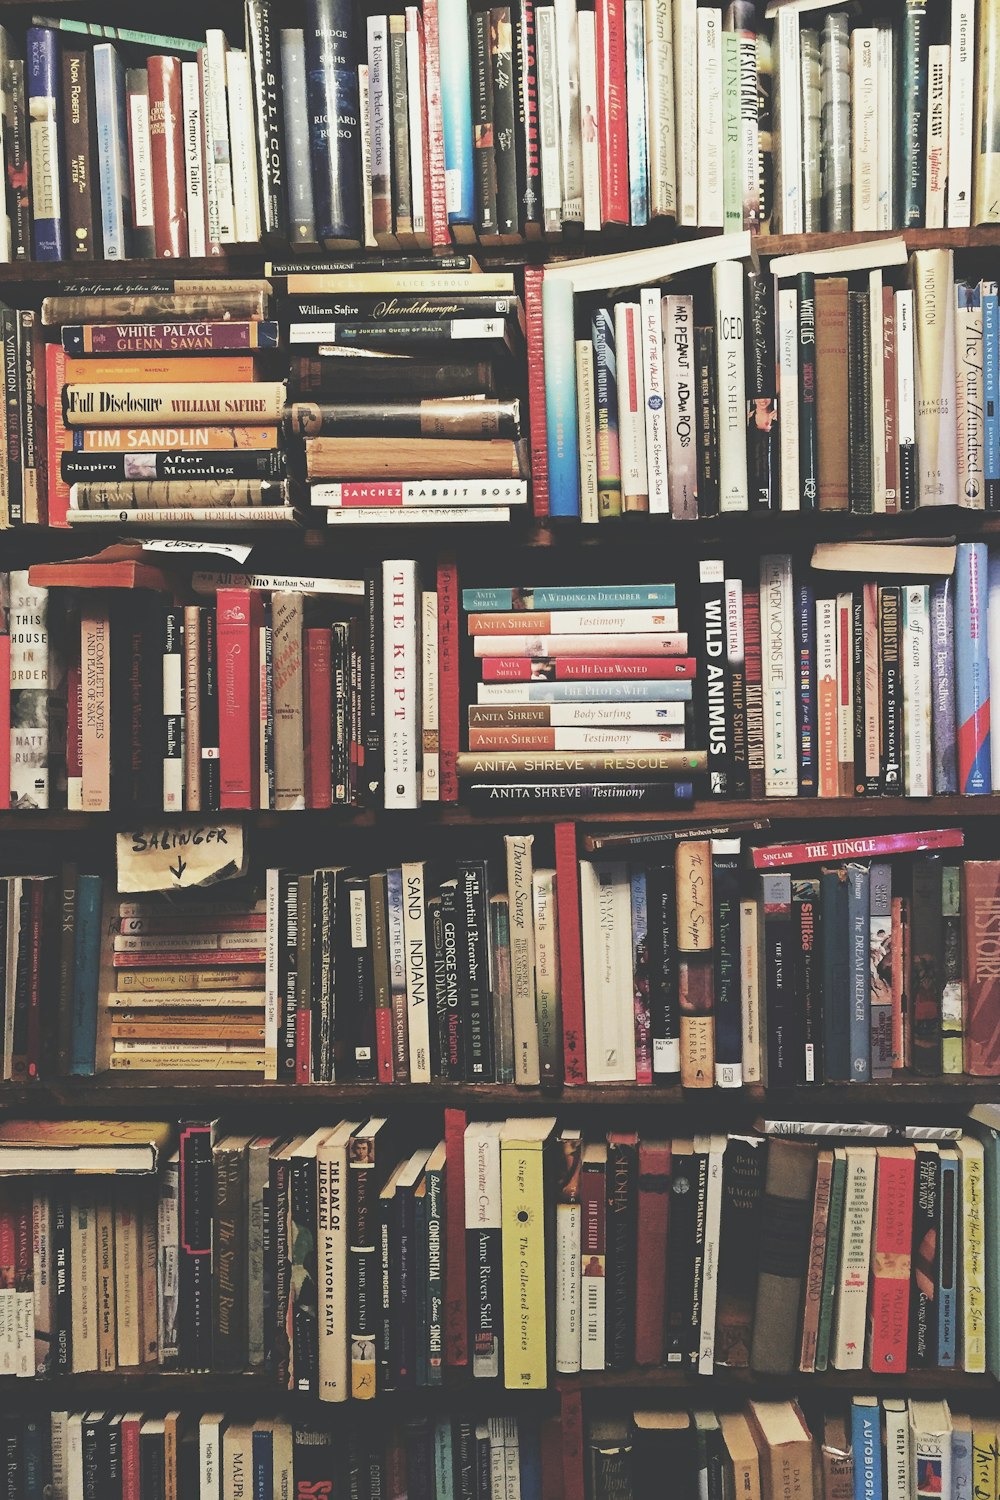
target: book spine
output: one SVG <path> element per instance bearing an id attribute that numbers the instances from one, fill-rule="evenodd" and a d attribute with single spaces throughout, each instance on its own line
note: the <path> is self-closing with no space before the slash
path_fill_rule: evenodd
<path id="1" fill-rule="evenodd" d="M 661 318 L 665 352 L 665 400 L 667 404 L 667 454 L 670 514 L 682 520 L 697 518 L 702 497 L 700 493 L 696 436 L 696 413 L 699 408 L 696 396 L 694 306 L 692 296 L 661 295 Z"/>
<path id="2" fill-rule="evenodd" d="M 188 241 L 182 94 L 182 65 L 177 58 L 154 57 L 149 60 L 149 118 L 153 198 L 154 246 L 157 257 L 175 257 L 188 255 Z"/>
<path id="3" fill-rule="evenodd" d="M 870 883 L 868 867 L 851 863 L 848 867 L 848 926 L 849 940 L 848 969 L 850 1004 L 851 1077 L 854 1082 L 868 1082 L 871 1072 L 870 926 Z"/>
<path id="4" fill-rule="evenodd" d="M 549 513 L 553 516 L 580 517 L 579 453 L 576 390 L 573 291 L 570 283 L 549 276 L 542 281 L 543 349 L 546 429 L 547 435 L 547 486 Z M 600 460 L 600 369 L 598 365 L 598 451 Z"/>
<path id="5" fill-rule="evenodd" d="M 892 1035 L 893 945 L 892 912 L 893 908 L 891 867 L 888 863 L 872 862 L 870 874 L 871 1057 L 872 1080 L 885 1082 L 891 1079 L 893 1050 Z"/>
<path id="6" fill-rule="evenodd" d="M 927 123 L 925 176 L 926 188 L 924 219 L 927 228 L 944 228 L 946 219 L 946 193 L 948 169 L 950 105 L 950 46 L 942 44 L 928 47 Z"/>
<path id="7" fill-rule="evenodd" d="M 429 995 L 429 981 L 425 899 L 424 868 L 422 863 L 409 863 L 402 866 L 403 890 L 403 931 L 406 971 L 406 1008 L 409 1038 L 409 1052 L 410 1080 L 415 1083 L 431 1082 Z"/>
<path id="8" fill-rule="evenodd" d="M 889 1148 L 878 1149 L 875 1215 L 873 1235 L 873 1269 L 869 1307 L 868 1366 L 874 1372 L 905 1373 L 907 1366 L 907 1332 L 909 1324 L 910 1279 L 910 1255 L 914 1200 L 915 1156 L 910 1148 Z"/>
<path id="9" fill-rule="evenodd" d="M 720 509 L 723 513 L 745 511 L 749 508 L 745 414 L 747 410 L 744 345 L 744 273 L 741 263 L 721 262 L 713 267 L 713 288 L 715 304 L 716 362 L 719 413 Z"/>
<path id="10" fill-rule="evenodd" d="M 94 48 L 95 101 L 98 123 L 98 157 L 102 232 L 105 260 L 127 259 L 132 249 L 132 186 L 129 168 L 128 123 L 125 71 L 116 49 L 111 44 L 100 44 Z"/>
<path id="11" fill-rule="evenodd" d="M 991 789 L 990 705 L 987 621 L 988 585 L 987 548 L 981 543 L 960 543 L 957 550 L 955 589 L 956 683 L 955 696 L 959 791 L 965 794 L 988 793 Z"/>
<path id="12" fill-rule="evenodd" d="M 288 236 L 287 191 L 287 167 L 282 112 L 283 86 L 277 10 L 269 0 L 247 0 L 245 13 L 247 44 L 251 56 L 258 160 L 261 168 L 261 188 L 262 230 L 265 235 L 283 239 Z"/>
<path id="13" fill-rule="evenodd" d="M 749 506 L 752 511 L 777 509 L 779 433 L 776 384 L 774 280 L 768 272 L 750 270 L 746 283 L 749 335 L 746 343 L 747 359 L 747 413 Z M 803 351 L 800 333 L 800 359 Z"/>
<path id="14" fill-rule="evenodd" d="M 312 117 L 338 122 L 338 129 L 312 133 L 312 166 L 317 236 L 328 248 L 361 243 L 360 143 L 358 121 L 357 20 L 344 0 L 307 0 L 305 33 L 307 88 Z"/>
<path id="15" fill-rule="evenodd" d="M 503 1290 L 501 1275 L 501 1151 L 498 1133 L 473 1126 L 465 1132 L 465 1152 L 466 1256 L 469 1280 L 471 1367 L 475 1379 L 497 1378 L 501 1371 Z"/>
<path id="16" fill-rule="evenodd" d="M 629 201 L 626 84 L 626 33 L 624 0 L 599 0 L 595 7 L 597 48 L 598 114 L 597 126 L 600 145 L 600 194 L 603 226 L 612 224 L 625 225 L 629 224 Z"/>
<path id="17" fill-rule="evenodd" d="M 645 443 L 649 509 L 651 514 L 670 514 L 668 471 L 663 348 L 662 297 L 658 289 L 645 288 L 640 292 L 640 321 L 642 345 L 645 406 Z"/>
<path id="18" fill-rule="evenodd" d="M 547 1335 L 546 1228 L 544 1181 L 544 1144 L 540 1141 L 503 1140 L 501 1151 L 501 1169 L 504 1385 L 508 1389 L 542 1389 L 547 1385 L 549 1356 Z"/>
<path id="19" fill-rule="evenodd" d="M 464 1112 L 449 1107 L 444 1113 L 444 1129 L 446 1148 L 445 1181 L 445 1197 L 448 1210 L 445 1219 L 445 1363 L 451 1368 L 464 1368 L 468 1363 L 469 1318 L 466 1269 Z"/>
<path id="20" fill-rule="evenodd" d="M 972 184 L 973 140 L 973 112 L 978 102 L 973 85 L 976 44 L 976 15 L 973 0 L 956 0 L 950 11 L 950 67 L 949 90 L 947 223 L 949 227 L 962 228 L 972 224 L 973 197 Z"/>
<path id="21" fill-rule="evenodd" d="M 715 947 L 715 1081 L 717 1087 L 742 1087 L 742 1079 L 741 956 L 738 878 L 739 840 L 713 840 L 712 876 Z"/>
<path id="22" fill-rule="evenodd" d="M 953 1152 L 941 1155 L 937 1231 L 940 1244 L 937 1289 L 938 1368 L 951 1369 L 956 1367 L 958 1338 L 960 1255 L 959 1217 L 961 1202 L 959 1163 Z"/>
<path id="23" fill-rule="evenodd" d="M 382 568 L 383 649 L 383 714 L 385 730 L 385 807 L 390 808 L 413 808 L 419 804 L 419 764 L 417 727 L 419 638 L 418 629 L 416 563 L 404 561 L 395 562 L 385 561 Z"/>
<path id="24" fill-rule="evenodd" d="M 62 103 L 65 137 L 66 222 L 73 259 L 96 259 L 97 233 L 92 173 L 96 163 L 95 119 L 92 74 L 92 61 L 87 53 L 69 48 L 62 52 Z"/>
<path id="25" fill-rule="evenodd" d="M 964 933 L 966 995 L 964 1013 L 965 1034 L 964 1063 L 965 1071 L 976 1076 L 991 1074 L 996 1070 L 996 1021 L 1000 1013 L 1000 986 L 993 977 L 989 958 L 996 894 L 996 865 L 992 861 L 969 861 L 963 864 L 962 916 Z"/>
<path id="26" fill-rule="evenodd" d="M 189 1123 L 182 1126 L 179 1139 L 180 1166 L 178 1252 L 178 1360 L 181 1367 L 190 1370 L 206 1370 L 211 1364 L 212 1315 L 211 1303 L 212 1284 L 212 1127 L 206 1124 Z"/>
<path id="27" fill-rule="evenodd" d="M 63 203 L 61 161 L 61 112 L 59 106 L 59 44 L 57 32 L 46 27 L 30 27 L 27 34 L 27 97 L 29 101 L 33 236 L 34 259 L 57 262 L 66 259 L 65 226 Z"/>
<path id="28" fill-rule="evenodd" d="M 471 42 L 473 129 L 473 159 L 475 178 L 475 223 L 479 235 L 494 235 L 498 232 L 496 162 L 493 139 L 493 83 L 490 59 L 490 11 L 474 11 L 470 18 Z"/>
<path id="29" fill-rule="evenodd" d="M 439 0 L 438 15 L 440 30 L 448 44 L 448 64 L 442 71 L 442 113 L 444 144 L 446 200 L 449 224 L 465 226 L 474 223 L 474 183 L 471 81 L 473 77 L 469 41 L 469 21 L 467 8 L 457 0 Z"/>
<path id="30" fill-rule="evenodd" d="M 280 49 L 283 93 L 283 121 L 287 153 L 288 187 L 289 238 L 293 245 L 317 243 L 312 179 L 310 168 L 310 143 L 304 36 L 303 29 L 282 29 Z M 211 152 L 205 151 L 205 198 L 209 217 L 213 214 L 210 195 L 210 177 L 214 167 Z"/>
<path id="31" fill-rule="evenodd" d="M 926 152 L 928 109 L 928 59 L 927 8 L 925 0 L 908 0 L 903 12 L 901 69 L 903 92 L 903 116 L 900 132 L 900 175 L 902 186 L 902 224 L 903 228 L 920 226 L 924 222 L 926 177 Z"/>
<path id="32" fill-rule="evenodd" d="M 903 784 L 903 725 L 902 720 L 903 700 L 901 630 L 901 591 L 896 585 L 879 588 L 879 653 L 881 684 L 881 782 L 883 795 L 900 795 Z"/>
<path id="33" fill-rule="evenodd" d="M 984 1374 L 986 1369 L 986 1308 L 985 1285 L 986 1273 L 984 1175 L 984 1150 L 981 1141 L 966 1138 L 959 1144 L 961 1192 L 962 1236 L 961 1297 L 961 1366 L 968 1374 Z"/>

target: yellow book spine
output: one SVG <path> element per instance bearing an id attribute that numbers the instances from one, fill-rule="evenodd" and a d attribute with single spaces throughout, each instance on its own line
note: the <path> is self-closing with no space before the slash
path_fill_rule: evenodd
<path id="1" fill-rule="evenodd" d="M 544 1154 L 538 1142 L 504 1141 L 501 1152 L 502 1249 L 505 1386 L 510 1389 L 543 1389 L 547 1386 L 546 1281 L 544 1207 Z"/>
<path id="2" fill-rule="evenodd" d="M 266 1060 L 263 1053 L 232 1052 L 181 1053 L 136 1051 L 125 1053 L 113 1053 L 109 1060 L 110 1070 L 147 1071 L 167 1070 L 172 1071 L 240 1071 L 264 1074 L 266 1067 Z"/>
<path id="3" fill-rule="evenodd" d="M 966 1373 L 986 1373 L 985 1235 L 984 1164 L 982 1148 L 977 1141 L 964 1140 L 961 1144 L 963 1268 L 962 1284 L 963 1306 L 963 1364 Z"/>
<path id="4" fill-rule="evenodd" d="M 994 1419 L 976 1416 L 973 1421 L 972 1444 L 972 1491 L 977 1500 L 997 1500 L 997 1463 L 998 1429 Z"/>

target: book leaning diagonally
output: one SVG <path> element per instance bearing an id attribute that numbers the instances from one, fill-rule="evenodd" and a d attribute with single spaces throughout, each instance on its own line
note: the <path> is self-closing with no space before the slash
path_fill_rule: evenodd
<path id="1" fill-rule="evenodd" d="M 906 264 L 908 257 L 906 240 L 899 236 L 865 238 L 841 248 L 815 250 L 775 257 L 769 261 L 769 269 L 775 277 L 784 280 L 805 273 L 816 275 L 843 275 L 855 271 L 864 271 Z"/>
<path id="2" fill-rule="evenodd" d="M 583 258 L 546 268 L 545 281 L 568 281 L 577 294 L 659 282 L 687 271 L 713 265 L 718 262 L 745 260 L 751 255 L 751 238 L 748 231 L 610 255 Z"/>

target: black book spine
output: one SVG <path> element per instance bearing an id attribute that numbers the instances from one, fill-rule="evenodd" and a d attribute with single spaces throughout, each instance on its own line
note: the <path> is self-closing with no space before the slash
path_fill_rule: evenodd
<path id="1" fill-rule="evenodd" d="M 288 233 L 287 193 L 287 172 L 284 136 L 279 21 L 273 0 L 247 0 L 246 11 L 247 44 L 250 51 L 253 75 L 261 194 L 261 228 L 266 237 L 286 238 Z"/>
<path id="2" fill-rule="evenodd" d="M 695 1242 L 695 1222 L 697 1214 L 697 1174 L 696 1159 L 692 1149 L 678 1151 L 676 1141 L 672 1158 L 670 1220 L 667 1250 L 666 1360 L 668 1366 L 682 1366 L 687 1365 L 691 1348 L 691 1279 Z"/>
<path id="3" fill-rule="evenodd" d="M 910 1307 L 909 1341 L 908 1356 L 910 1365 L 916 1368 L 932 1368 L 937 1365 L 938 1329 L 936 1294 L 939 1281 L 940 1251 L 937 1232 L 939 1185 L 939 1157 L 937 1151 L 918 1147 L 916 1153 L 912 1248 L 914 1274 Z"/>
<path id="4" fill-rule="evenodd" d="M 100 210 L 95 211 L 95 192 L 98 160 L 92 50 L 73 47 L 63 51 L 62 58 L 64 180 L 67 193 L 66 215 L 71 257 L 74 261 L 99 259 L 101 255 Z"/>
<path id="5" fill-rule="evenodd" d="M 487 869 L 482 861 L 459 864 L 458 932 L 461 951 L 459 969 L 466 1076 L 472 1082 L 493 1081 L 495 1074 L 495 1059 L 490 978 Z"/>
<path id="6" fill-rule="evenodd" d="M 289 1179 L 290 1214 L 292 1226 L 291 1365 L 294 1376 L 294 1390 L 301 1395 L 316 1396 L 318 1384 L 317 1268 L 315 1251 L 317 1227 L 316 1162 L 314 1157 L 293 1157 L 290 1164 Z"/>
<path id="7" fill-rule="evenodd" d="M 334 1050 L 336 963 L 334 924 L 336 897 L 336 875 L 329 871 L 320 870 L 315 873 L 313 887 L 313 944 L 312 967 L 313 1000 L 312 1009 L 312 1048 L 314 1082 L 332 1082 L 336 1076 L 336 1060 Z"/>
<path id="8" fill-rule="evenodd" d="M 171 706 L 168 710 L 166 690 L 164 696 L 162 750 L 163 780 L 160 806 L 166 811 L 183 811 L 184 800 L 183 793 L 185 720 L 183 698 L 184 675 L 183 670 L 183 607 L 167 606 L 162 617 L 163 636 L 162 643 L 164 674 L 171 674 L 164 688 L 176 684 L 176 693 L 171 686 L 170 698 Z"/>
<path id="9" fill-rule="evenodd" d="M 6 440 L 4 457 L 7 473 L 9 518 L 12 526 L 24 523 L 24 489 L 22 463 L 22 445 L 17 326 L 17 313 L 11 308 L 0 306 L 0 333 L 3 345 L 4 401 L 6 417 Z"/>
<path id="10" fill-rule="evenodd" d="M 944 936 L 942 908 L 942 869 L 939 856 L 926 855 L 914 860 L 912 870 L 911 939 L 911 1060 L 914 1073 L 926 1076 L 938 1076 L 942 1071 L 942 1007 Z"/>
<path id="11" fill-rule="evenodd" d="M 514 50 L 514 70 L 517 94 L 516 103 L 515 149 L 520 217 L 523 224 L 539 224 L 541 219 L 540 171 L 538 141 L 538 99 L 535 39 L 535 0 L 521 0 L 511 8 Z"/>
<path id="12" fill-rule="evenodd" d="M 39 371 L 44 381 L 44 346 L 41 341 L 39 314 L 33 310 L 19 309 L 17 330 L 19 402 L 22 422 L 23 484 L 25 507 L 29 515 L 44 515 L 44 436 L 39 430 L 38 418 L 43 408 L 39 401 L 38 390 Z"/>
<path id="13" fill-rule="evenodd" d="M 778 409 L 776 384 L 774 279 L 769 271 L 751 269 L 747 274 L 748 338 L 746 344 L 746 369 L 749 507 L 751 511 L 776 509 L 778 496 Z"/>
<path id="14" fill-rule="evenodd" d="M 203 607 L 199 611 L 199 634 L 201 773 L 201 807 L 204 812 L 217 812 L 220 804 L 219 713 L 217 644 L 212 610 Z"/>
<path id="15" fill-rule="evenodd" d="M 52 1198 L 52 1258 L 54 1282 L 54 1307 L 52 1371 L 56 1374 L 70 1374 L 72 1367 L 72 1314 L 71 1291 L 70 1204 L 68 1180 L 57 1179 Z"/>
<path id="16" fill-rule="evenodd" d="M 134 783 L 139 808 L 150 811 L 162 810 L 163 771 L 162 748 L 162 705 L 163 665 L 161 608 L 158 599 L 151 597 L 145 604 L 137 624 L 137 634 L 133 642 L 134 657 L 131 664 L 130 701 Z"/>
<path id="17" fill-rule="evenodd" d="M 427 1417 L 409 1418 L 405 1425 L 407 1488 L 408 1500 L 434 1500 L 433 1441 L 431 1425 Z"/>
<path id="18" fill-rule="evenodd" d="M 802 1081 L 807 1084 L 823 1083 L 823 1045 L 822 965 L 820 960 L 821 926 L 820 883 L 818 879 L 809 878 L 792 880 L 793 953 L 795 965 L 794 985 L 801 1013 L 802 1043 Z"/>
<path id="19" fill-rule="evenodd" d="M 709 1156 L 706 1138 L 696 1139 L 693 1159 L 692 1190 L 694 1197 L 693 1252 L 687 1271 L 688 1327 L 686 1337 L 686 1361 L 695 1370 L 698 1365 L 702 1304 L 704 1297 L 704 1273 Z"/>
<path id="20" fill-rule="evenodd" d="M 298 996 L 298 936 L 301 914 L 299 910 L 299 884 L 297 876 L 283 870 L 278 877 L 278 994 L 281 1009 L 278 1042 L 277 1075 L 279 1080 L 291 1083 L 295 1080 L 296 1056 L 296 1027 Z"/>
<path id="21" fill-rule="evenodd" d="M 106 1418 L 91 1412 L 84 1419 L 82 1427 L 83 1486 L 84 1500 L 104 1500 L 104 1485 L 107 1479 L 105 1434 Z M 12 1492 L 8 1482 L 8 1493 Z M 15 1489 L 14 1494 L 20 1493 Z"/>
<path id="22" fill-rule="evenodd" d="M 393 1310 L 393 1292 L 397 1257 L 394 1245 L 394 1196 L 379 1198 L 378 1207 L 379 1284 L 378 1310 L 379 1314 L 377 1351 L 378 1365 L 377 1387 L 379 1394 L 395 1389 L 396 1381 L 396 1354 L 394 1345 L 398 1335 L 398 1327 Z"/>
<path id="23" fill-rule="evenodd" d="M 636 1138 L 622 1139 L 613 1135 L 609 1138 L 607 1176 L 608 1192 L 606 1230 L 606 1366 L 612 1369 L 625 1369 L 633 1363 L 635 1346 L 636 1295 L 635 1259 L 636 1251 L 638 1148 Z"/>
<path id="24" fill-rule="evenodd" d="M 180 1127 L 180 1232 L 178 1286 L 178 1361 L 181 1368 L 193 1371 L 208 1370 L 211 1366 L 213 1309 L 212 1304 L 212 1216 L 214 1192 L 212 1153 L 212 1126 L 204 1122 L 186 1122 Z"/>
<path id="25" fill-rule="evenodd" d="M 260 751 L 263 776 L 260 788 L 260 804 L 262 808 L 273 809 L 275 805 L 274 706 L 274 680 L 272 606 L 270 596 L 263 600 L 261 612 L 263 623 L 261 632 L 260 661 L 262 676 L 262 718 L 260 738 Z"/>
<path id="26" fill-rule="evenodd" d="M 359 1082 L 376 1082 L 375 1003 L 374 979 L 372 963 L 371 926 L 367 877 L 357 877 L 346 882 L 345 892 L 353 968 L 350 978 L 353 990 L 353 1048 L 350 1060 L 352 1077 Z"/>
<path id="27" fill-rule="evenodd" d="M 415 1202 L 412 1188 L 397 1189 L 394 1196 L 397 1275 L 394 1279 L 393 1300 L 393 1315 L 396 1322 L 395 1360 L 395 1383 L 398 1389 L 412 1389 L 416 1383 L 417 1300 L 416 1291 L 417 1255 Z"/>
<path id="28" fill-rule="evenodd" d="M 60 935 L 58 970 L 58 1010 L 56 1048 L 56 1069 L 59 1078 L 69 1073 L 72 1042 L 76 916 L 78 866 L 72 862 L 67 862 L 62 866 L 59 887 Z M 6 887 L 0 895 L 0 930 L 6 931 Z"/>
<path id="29" fill-rule="evenodd" d="M 511 10 L 509 6 L 497 6 L 489 11 L 489 22 L 494 121 L 497 226 L 501 234 L 518 233 L 518 185 L 515 140 L 515 110 Z"/>
<path id="30" fill-rule="evenodd" d="M 346 804 L 349 796 L 349 729 L 348 688 L 349 676 L 347 628 L 344 623 L 338 622 L 333 625 L 331 636 L 331 657 L 335 696 L 331 742 L 333 801 L 338 804 Z"/>
<path id="31" fill-rule="evenodd" d="M 456 1500 L 475 1500 L 476 1494 L 475 1480 L 476 1476 L 476 1438 L 474 1428 L 469 1421 L 458 1421 L 455 1443 L 455 1488 Z"/>
<path id="32" fill-rule="evenodd" d="M 699 564 L 701 589 L 700 594 L 701 618 L 699 634 L 699 652 L 698 675 L 701 681 L 704 719 L 700 739 L 708 754 L 708 789 L 713 797 L 727 797 L 729 786 L 729 720 L 727 705 L 726 597 L 723 561 L 716 559 L 702 559 Z"/>
<path id="33" fill-rule="evenodd" d="M 11 1076 L 14 1081 L 25 1082 L 28 1072 L 28 1037 L 31 985 L 32 917 L 32 880 L 26 877 L 22 882 L 18 908 L 14 915 L 18 931 L 17 955 L 14 978 Z"/>
<path id="34" fill-rule="evenodd" d="M 798 305 L 798 389 L 800 506 L 804 509 L 816 509 L 818 501 L 818 438 L 815 280 L 812 273 L 801 273 L 797 279 Z"/>
<path id="35" fill-rule="evenodd" d="M 380 1304 L 378 1234 L 378 1182 L 374 1161 L 350 1159 L 348 1177 L 349 1243 L 348 1256 L 348 1298 L 349 1332 L 352 1362 L 352 1394 L 356 1397 L 365 1397 L 375 1394 L 376 1357 L 374 1352 L 379 1334 L 379 1310 Z"/>
<path id="36" fill-rule="evenodd" d="M 718 1083 L 731 1088 L 742 1076 L 741 962 L 739 886 L 740 854 L 736 851 L 712 853 L 712 889 L 714 932 L 715 1030 L 715 1076 Z"/>
<path id="37" fill-rule="evenodd" d="M 816 685 L 816 606 L 814 589 L 810 582 L 800 579 L 795 583 L 795 616 L 794 620 L 797 675 L 798 796 L 815 796 L 818 790 L 817 696 Z"/>
<path id="38" fill-rule="evenodd" d="M 677 941 L 676 882 L 672 859 L 668 862 L 649 867 L 647 874 L 647 890 L 651 1045 L 654 1079 L 672 1077 L 680 1071 Z"/>
<path id="39" fill-rule="evenodd" d="M 470 18 L 471 34 L 473 149 L 476 230 L 481 235 L 497 235 L 497 174 L 495 150 L 493 80 L 490 51 L 490 11 L 475 11 Z"/>
<path id="40" fill-rule="evenodd" d="M 19 58 L 9 58 L 6 65 L 6 84 L 9 101 L 9 124 L 5 142 L 6 195 L 11 224 L 12 256 L 14 260 L 31 259 L 32 238 L 30 176 L 29 130 L 24 61 Z"/>
<path id="41" fill-rule="evenodd" d="M 269 1178 L 269 1199 L 273 1230 L 272 1248 L 273 1317 L 266 1361 L 267 1372 L 274 1375 L 280 1388 L 286 1388 L 288 1377 L 289 1349 L 287 1329 L 287 1318 L 291 1280 L 291 1265 L 288 1232 L 288 1162 L 271 1157 Z"/>
<path id="42" fill-rule="evenodd" d="M 719 456 L 714 327 L 709 326 L 695 326 L 695 350 L 697 381 L 697 421 L 698 451 L 697 488 L 698 516 L 705 517 L 717 515 L 719 511 Z"/>
<path id="43" fill-rule="evenodd" d="M 143 1500 L 166 1500 L 166 1474 L 165 1433 L 160 1431 L 140 1432 L 139 1448 L 140 1464 L 140 1492 Z"/>
<path id="44" fill-rule="evenodd" d="M 743 595 L 741 586 L 737 583 L 726 587 L 727 693 L 727 706 L 730 734 L 730 794 L 736 798 L 747 798 L 750 794 L 749 750 L 747 728 L 746 663 L 743 612 Z"/>
<path id="45" fill-rule="evenodd" d="M 793 937 L 790 878 L 787 874 L 762 875 L 761 894 L 763 909 L 763 962 L 765 997 L 767 1086 L 771 1088 L 787 1088 L 801 1081 L 803 1074 L 796 1022 L 796 1003 L 794 994 Z"/>
<path id="46" fill-rule="evenodd" d="M 460 982 L 459 943 L 459 902 L 457 882 L 449 880 L 442 884 L 440 892 L 440 955 L 436 937 L 434 947 L 436 980 L 438 965 L 440 961 L 439 1020 L 441 1044 L 441 1075 L 448 1081 L 464 1081 L 466 1074 L 465 1043 L 465 1019 L 462 1012 L 462 986 Z"/>
<path id="47" fill-rule="evenodd" d="M 491 1444 L 488 1429 L 485 1424 L 476 1428 L 476 1492 L 477 1500 L 485 1500 L 492 1495 L 491 1474 Z"/>
<path id="48" fill-rule="evenodd" d="M 901 590 L 897 584 L 879 587 L 878 599 L 881 706 L 881 789 L 884 796 L 899 796 L 902 790 L 902 719 L 903 699 L 900 642 Z"/>
<path id="49" fill-rule="evenodd" d="M 357 36 L 358 18 L 349 0 L 307 0 L 305 11 L 305 45 L 312 168 L 317 236 L 331 249 L 341 243 L 360 244 L 362 238 L 361 161 Z"/>
<path id="50" fill-rule="evenodd" d="M 61 476 L 66 483 L 120 483 L 132 480 L 149 480 L 190 479 L 197 480 L 266 479 L 279 480 L 286 477 L 286 454 L 276 449 L 257 452 L 248 450 L 216 453 L 173 453 L 109 454 L 64 452 L 61 457 Z"/>
<path id="51" fill-rule="evenodd" d="M 447 1075 L 447 1004 L 445 984 L 444 931 L 441 894 L 427 896 L 426 905 L 426 935 L 428 962 L 429 992 L 428 1001 L 434 1005 L 429 1027 L 431 1076 L 434 1081 L 444 1080 Z"/>
<path id="52" fill-rule="evenodd" d="M 293 1467 L 296 1500 L 304 1500 L 311 1496 L 324 1497 L 342 1493 L 342 1479 L 339 1447 L 341 1438 L 328 1428 L 320 1430 L 297 1423 L 293 1425 Z"/>
<path id="53" fill-rule="evenodd" d="M 854 758 L 854 794 L 863 797 L 868 790 L 866 775 L 866 758 L 865 689 L 866 667 L 864 609 L 863 589 L 856 586 L 852 592 L 851 622 L 852 638 L 853 734 Z"/>
<path id="54" fill-rule="evenodd" d="M 872 485 L 871 390 L 869 299 L 867 292 L 848 290 L 848 423 L 849 461 L 848 471 L 849 507 L 854 514 L 871 514 L 873 508 Z"/>
<path id="55" fill-rule="evenodd" d="M 261 1213 L 262 1270 L 260 1297 L 262 1312 L 263 1350 L 263 1368 L 271 1371 L 273 1363 L 275 1306 L 276 1250 L 276 1217 L 273 1182 L 269 1168 L 269 1182 L 263 1187 Z"/>
<path id="56" fill-rule="evenodd" d="M 717 1365 L 741 1368 L 748 1367 L 756 1291 L 757 1249 L 760 1227 L 759 1205 L 763 1190 L 767 1142 L 735 1138 L 728 1140 L 724 1153 L 719 1247 L 715 1361 Z"/>
<path id="57" fill-rule="evenodd" d="M 105 1430 L 105 1444 L 107 1487 L 102 1493 L 102 1500 L 122 1500 L 123 1473 L 122 1469 L 121 1418 L 113 1418 L 107 1422 Z M 28 1489 L 26 1499 L 34 1493 Z"/>
<path id="58" fill-rule="evenodd" d="M 390 57 L 391 135 L 391 152 L 393 217 L 396 232 L 412 232 L 412 208 L 407 88 L 407 67 L 403 18 L 392 16 L 390 21 L 389 53 Z"/>
<path id="59" fill-rule="evenodd" d="M 240 1373 L 247 1365 L 247 1330 L 246 1325 L 247 1291 L 245 1271 L 247 1247 L 245 1238 L 247 1213 L 246 1194 L 246 1159 L 244 1150 L 218 1147 L 214 1151 L 214 1198 L 212 1236 L 213 1270 L 213 1366 L 217 1372 Z"/>

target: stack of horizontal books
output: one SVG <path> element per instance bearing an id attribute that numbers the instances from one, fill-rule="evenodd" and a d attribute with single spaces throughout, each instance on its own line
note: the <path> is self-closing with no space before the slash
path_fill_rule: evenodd
<path id="1" fill-rule="evenodd" d="M 279 314 L 291 354 L 291 396 L 286 422 L 289 439 L 302 441 L 310 504 L 323 509 L 331 526 L 383 522 L 502 522 L 527 501 L 529 468 L 516 393 L 524 357 L 525 314 L 510 272 L 481 272 L 469 257 L 463 270 L 441 271 L 415 257 L 401 262 L 399 269 L 294 269 L 274 278 L 280 292 Z"/>
<path id="2" fill-rule="evenodd" d="M 285 383 L 264 378 L 268 352 L 277 345 L 277 324 L 267 318 L 271 287 L 261 279 L 200 282 L 171 279 L 121 293 L 114 283 L 85 285 L 43 300 L 42 325 L 59 330 L 60 342 L 46 346 L 49 523 L 74 525 L 245 526 L 288 524 L 295 520 L 280 437 L 280 422 L 285 403 Z"/>

